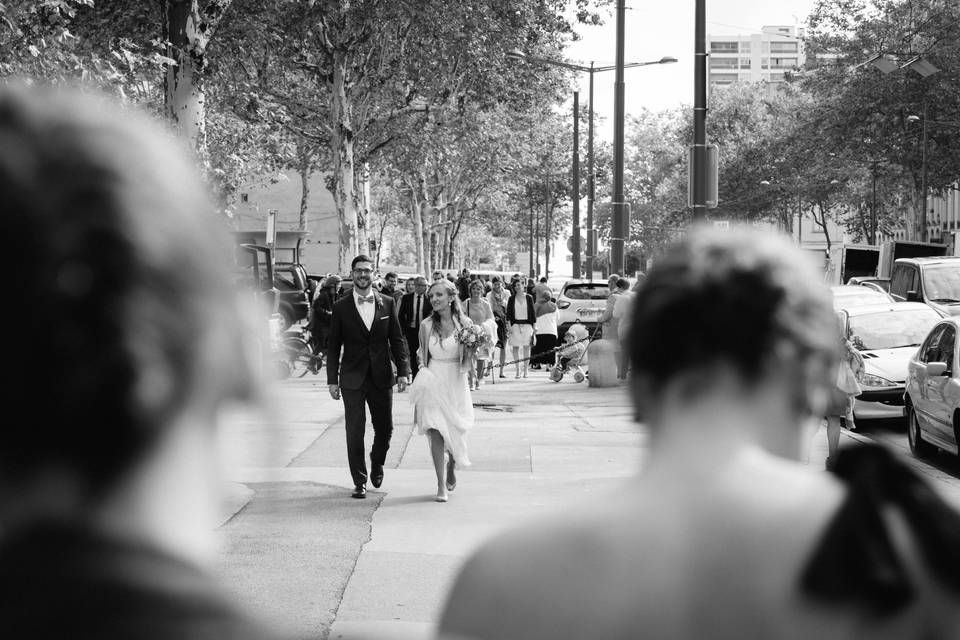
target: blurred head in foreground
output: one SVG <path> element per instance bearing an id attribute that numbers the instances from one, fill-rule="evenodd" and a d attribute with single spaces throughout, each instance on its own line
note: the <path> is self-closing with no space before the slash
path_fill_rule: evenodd
<path id="1" fill-rule="evenodd" d="M 796 425 L 798 420 L 822 414 L 835 365 L 837 342 L 830 294 L 807 257 L 797 247 L 781 236 L 744 227 L 725 231 L 696 229 L 654 263 L 637 294 L 630 337 L 635 402 L 655 433 L 664 422 L 705 402 L 765 409 L 774 412 L 783 424 Z M 784 436 L 793 444 L 795 435 L 779 433 L 765 425 L 766 431 L 756 435 L 777 453 L 795 455 L 791 445 L 785 450 Z"/>
<path id="2" fill-rule="evenodd" d="M 228 280 L 229 246 L 189 156 L 155 122 L 75 90 L 10 85 L 0 88 L 0 230 L 10 271 L 3 322 L 7 368 L 13 373 L 2 388 L 4 406 L 21 416 L 0 430 L 0 538 L 0 565 L 12 572 L 10 547 L 29 539 L 29 549 L 46 539 L 37 531 L 79 531 L 158 548 L 197 560 L 208 557 L 220 507 L 215 424 L 218 411 L 226 402 L 250 400 L 255 386 L 247 325 Z"/>

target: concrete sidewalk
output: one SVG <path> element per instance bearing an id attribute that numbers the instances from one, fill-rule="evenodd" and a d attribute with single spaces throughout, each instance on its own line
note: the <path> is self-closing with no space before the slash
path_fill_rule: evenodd
<path id="1" fill-rule="evenodd" d="M 354 639 L 379 637 L 430 639 L 452 581 L 464 560 L 482 542 L 503 529 L 587 501 L 608 500 L 628 483 L 641 467 L 646 450 L 647 430 L 632 420 L 632 408 L 625 387 L 593 388 L 568 378 L 554 384 L 544 372 L 530 372 L 530 379 L 502 379 L 473 393 L 477 422 L 469 437 L 472 467 L 458 472 L 458 485 L 447 503 L 435 503 L 436 481 L 425 438 L 412 431 L 412 408 L 406 394 L 395 394 L 394 413 L 395 430 L 382 488 L 370 490 L 367 506 L 374 500 L 368 539 L 361 547 L 330 614 L 308 623 L 324 626 L 305 637 Z M 250 486 L 269 482 L 271 487 L 301 487 L 304 482 L 327 486 L 347 496 L 352 488 L 346 464 L 341 402 L 330 400 L 323 375 L 282 381 L 274 389 L 275 413 L 264 417 L 235 416 L 228 424 L 225 436 L 231 499 L 224 521 L 250 500 Z M 813 441 L 809 465 L 823 470 L 827 441 L 822 430 Z M 325 513 L 317 511 L 302 515 L 320 525 Z M 859 436 L 845 431 L 842 437 L 846 443 Z M 368 428 L 368 451 L 373 431 Z M 314 553 L 305 545 L 302 554 Z"/>

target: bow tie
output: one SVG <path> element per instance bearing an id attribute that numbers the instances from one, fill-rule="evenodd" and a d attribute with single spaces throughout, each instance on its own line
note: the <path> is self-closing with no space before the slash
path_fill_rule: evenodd
<path id="1" fill-rule="evenodd" d="M 363 297 L 357 296 L 357 299 L 359 304 L 368 303 L 373 303 L 374 301 L 374 296 L 375 295 L 371 294 L 366 297 Z"/>

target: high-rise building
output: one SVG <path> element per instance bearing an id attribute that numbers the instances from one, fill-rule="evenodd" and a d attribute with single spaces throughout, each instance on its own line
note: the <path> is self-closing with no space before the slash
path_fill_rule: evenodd
<path id="1" fill-rule="evenodd" d="M 744 35 L 707 35 L 707 45 L 709 66 L 708 83 L 711 88 L 742 82 L 767 82 L 772 90 L 785 81 L 785 73 L 802 68 L 805 62 L 804 27 L 795 26 L 763 26 L 760 33 Z"/>

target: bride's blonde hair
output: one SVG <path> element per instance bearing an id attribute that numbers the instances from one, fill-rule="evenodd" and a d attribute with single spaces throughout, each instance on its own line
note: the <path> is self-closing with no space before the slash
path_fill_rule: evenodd
<path id="1" fill-rule="evenodd" d="M 448 280 L 444 279 L 433 282 L 428 290 L 428 296 L 431 290 L 438 286 L 443 287 L 450 296 L 451 300 L 450 304 L 451 316 L 456 326 L 463 326 L 463 313 L 458 296 L 458 291 L 455 285 Z M 439 338 L 441 337 L 440 316 L 437 310 L 433 309 L 430 316 L 433 326 L 433 331 Z"/>

